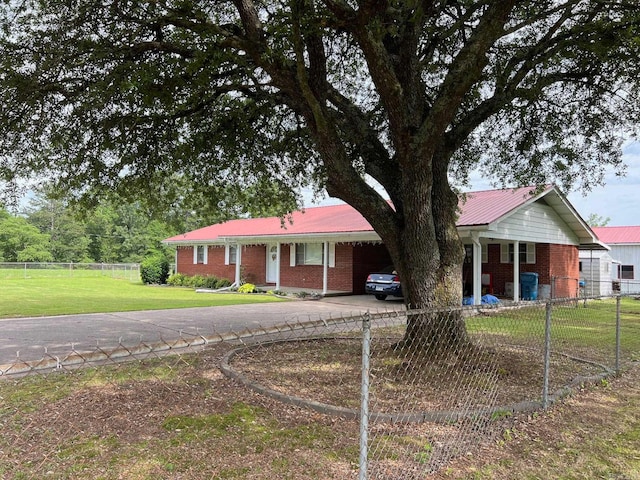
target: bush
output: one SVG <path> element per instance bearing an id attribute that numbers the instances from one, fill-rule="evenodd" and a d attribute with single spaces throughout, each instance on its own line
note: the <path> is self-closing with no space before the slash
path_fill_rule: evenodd
<path id="1" fill-rule="evenodd" d="M 148 284 L 162 284 L 166 283 L 169 275 L 169 270 L 170 266 L 168 261 L 164 255 L 158 254 L 153 254 L 144 258 L 140 266 L 140 273 L 143 283 Z"/>
<path id="2" fill-rule="evenodd" d="M 198 275 L 190 276 L 178 273 L 170 276 L 167 281 L 168 285 L 196 288 L 218 289 L 230 286 L 231 282 L 227 279 L 214 276 L 206 276 Z"/>
<path id="3" fill-rule="evenodd" d="M 217 288 L 217 284 L 219 280 L 217 277 L 213 276 L 204 277 L 203 288 L 211 289 L 215 289 Z"/>
<path id="4" fill-rule="evenodd" d="M 249 283 L 245 283 L 238 288 L 238 293 L 256 293 L 256 288 L 254 284 Z"/>
<path id="5" fill-rule="evenodd" d="M 167 280 L 167 284 L 173 286 L 188 286 L 187 282 L 188 282 L 189 277 L 184 274 L 178 273 L 169 276 Z"/>

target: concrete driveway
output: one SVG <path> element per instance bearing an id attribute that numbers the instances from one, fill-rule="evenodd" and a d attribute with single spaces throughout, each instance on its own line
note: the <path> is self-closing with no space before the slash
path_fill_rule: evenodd
<path id="1" fill-rule="evenodd" d="M 277 324 L 302 322 L 361 314 L 367 312 L 404 309 L 402 300 L 390 299 L 382 302 L 369 295 L 326 297 L 320 300 L 294 300 L 286 302 L 229 306 L 96 314 L 88 314 L 48 317 L 0 319 L 0 364 L 9 364 L 14 362 L 39 360 L 45 356 L 64 356 L 72 352 L 88 352 L 96 350 L 96 346 L 107 349 L 121 345 L 134 347 L 142 342 L 149 344 L 161 341 L 169 342 L 182 338 L 191 338 L 272 326 Z"/>

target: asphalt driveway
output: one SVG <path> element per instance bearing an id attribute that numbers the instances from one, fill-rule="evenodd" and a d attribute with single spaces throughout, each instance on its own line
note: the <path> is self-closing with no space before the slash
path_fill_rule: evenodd
<path id="1" fill-rule="evenodd" d="M 339 296 L 307 301 L 296 300 L 276 303 L 145 311 L 29 318 L 0 319 L 0 364 L 38 360 L 46 356 L 63 356 L 73 351 L 80 352 L 93 351 L 98 347 L 108 349 L 119 345 L 134 346 L 142 342 L 149 344 L 161 341 L 169 342 L 181 338 L 198 337 L 288 323 L 333 318 L 364 313 L 404 308 L 401 300 L 390 299 L 382 302 L 368 295 Z"/>

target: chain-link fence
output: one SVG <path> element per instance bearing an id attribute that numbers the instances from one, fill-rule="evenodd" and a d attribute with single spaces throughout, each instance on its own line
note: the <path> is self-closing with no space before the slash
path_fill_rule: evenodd
<path id="1" fill-rule="evenodd" d="M 508 430 L 519 413 L 542 409 L 578 385 L 612 374 L 631 360 L 637 360 L 640 349 L 640 303 L 632 297 L 591 298 L 429 311 L 386 311 L 345 318 L 292 321 L 263 329 L 203 333 L 150 344 L 103 346 L 90 352 L 78 351 L 0 366 L 0 478 L 168 478 L 423 479 L 443 468 L 453 458 L 470 455 Z"/>
<path id="2" fill-rule="evenodd" d="M 136 281 L 140 279 L 140 273 L 139 264 L 131 263 L 74 263 L 30 262 L 0 262 L 0 278 L 8 279 L 15 278 L 59 278 L 108 276 L 108 277 L 128 279 L 132 281 Z"/>

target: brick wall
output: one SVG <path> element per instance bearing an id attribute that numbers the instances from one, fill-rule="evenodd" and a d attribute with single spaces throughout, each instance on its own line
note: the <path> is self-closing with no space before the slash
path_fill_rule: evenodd
<path id="1" fill-rule="evenodd" d="M 579 252 L 577 247 L 565 245 L 558 245 L 552 244 L 550 250 L 550 270 L 553 281 L 553 294 L 555 298 L 573 297 L 578 295 L 579 265 Z"/>
<path id="2" fill-rule="evenodd" d="M 364 284 L 368 274 L 392 264 L 389 254 L 383 244 L 354 244 L 347 243 L 335 245 L 335 266 L 328 269 L 328 289 L 359 294 L 364 293 Z M 539 274 L 539 285 L 554 285 L 554 295 L 558 297 L 575 296 L 577 289 L 577 279 L 579 275 L 578 250 L 576 246 L 549 244 L 536 244 L 536 264 L 520 264 L 520 272 L 535 272 Z M 224 246 L 208 246 L 208 264 L 193 264 L 193 247 L 178 247 L 178 272 L 189 275 L 213 275 L 235 281 L 235 265 L 224 265 Z M 284 243 L 281 247 L 280 282 L 282 287 L 305 288 L 311 290 L 321 290 L 323 285 L 323 265 L 304 265 L 290 266 L 290 246 Z M 259 285 L 266 284 L 266 247 L 262 245 L 242 247 L 242 273 L 245 280 Z M 482 263 L 482 272 L 491 274 L 494 294 L 504 295 L 506 282 L 513 282 L 513 264 L 500 264 L 500 244 L 489 244 L 488 249 L 488 263 Z M 465 264 L 463 270 L 463 282 L 465 286 L 465 294 L 469 294 L 472 277 L 471 264 Z"/>
<path id="3" fill-rule="evenodd" d="M 226 278 L 233 282 L 235 279 L 236 264 L 225 265 L 225 246 L 208 246 L 208 254 L 207 264 L 193 264 L 193 247 L 178 247 L 177 252 L 178 272 L 187 275 L 191 275 L 215 276 L 221 278 Z M 251 283 L 264 284 L 266 276 L 266 251 L 265 246 L 258 245 L 256 246 L 242 246 L 242 273 L 245 280 Z"/>
<path id="4" fill-rule="evenodd" d="M 555 282 L 557 290 L 553 292 L 555 296 L 568 296 L 570 284 L 576 281 L 558 281 L 558 277 L 577 279 L 579 275 L 578 248 L 570 245 L 546 244 L 536 244 L 536 264 L 520 263 L 520 272 L 534 272 L 539 274 L 538 281 L 539 285 L 550 285 Z M 500 244 L 488 244 L 488 263 L 482 263 L 482 273 L 491 273 L 494 293 L 498 295 L 505 295 L 507 282 L 513 282 L 513 263 L 500 263 Z M 472 278 L 472 264 L 465 264 L 463 270 L 463 282 L 465 286 L 465 293 L 470 294 Z"/>
<path id="5" fill-rule="evenodd" d="M 290 245 L 284 243 L 281 247 L 280 280 L 281 288 L 292 287 L 314 290 L 322 290 L 323 286 L 323 265 L 297 265 L 293 267 L 290 266 Z M 353 248 L 351 244 L 335 244 L 335 267 L 328 267 L 328 289 L 347 292 L 352 292 L 353 259 Z"/>

